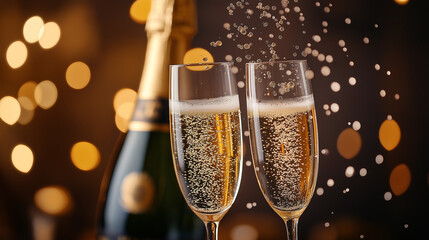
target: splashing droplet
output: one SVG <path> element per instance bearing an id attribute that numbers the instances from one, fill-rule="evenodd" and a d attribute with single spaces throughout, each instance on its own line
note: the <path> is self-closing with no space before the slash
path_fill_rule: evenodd
<path id="1" fill-rule="evenodd" d="M 333 179 L 328 179 L 327 182 L 327 186 L 329 187 L 333 187 L 335 183 Z"/>
<path id="2" fill-rule="evenodd" d="M 355 85 L 357 81 L 356 82 L 356 78 L 352 77 L 350 77 L 349 80 L 349 84 L 353 86 L 354 85 Z"/>
<path id="3" fill-rule="evenodd" d="M 331 88 L 333 92 L 339 92 L 341 88 L 340 84 L 337 82 L 332 82 L 331 84 Z"/>
<path id="4" fill-rule="evenodd" d="M 322 41 L 321 40 L 321 39 L 320 35 L 313 35 L 312 37 L 313 41 L 318 42 Z"/>
<path id="5" fill-rule="evenodd" d="M 360 176 L 363 177 L 367 175 L 367 169 L 363 168 L 361 168 L 359 172 Z"/>
<path id="6" fill-rule="evenodd" d="M 365 44 L 369 44 L 369 38 L 368 37 L 364 37 L 363 40 L 363 41 Z"/>
<path id="7" fill-rule="evenodd" d="M 379 64 L 375 64 L 374 67 L 376 71 L 377 69 L 377 71 L 381 69 L 379 68 L 381 68 Z"/>
<path id="8" fill-rule="evenodd" d="M 328 66 L 324 66 L 321 68 L 321 72 L 323 76 L 329 76 L 331 72 L 330 68 Z"/>
<path id="9" fill-rule="evenodd" d="M 375 162 L 379 165 L 383 163 L 384 159 L 383 155 L 379 154 L 378 154 L 375 159 Z"/>
<path id="10" fill-rule="evenodd" d="M 390 201 L 392 198 L 392 193 L 391 192 L 387 192 L 384 194 L 384 198 L 386 201 Z"/>
<path id="11" fill-rule="evenodd" d="M 351 24 L 351 19 L 350 18 L 346 18 L 345 21 L 346 24 Z"/>
<path id="12" fill-rule="evenodd" d="M 348 167 L 347 167 L 345 171 L 345 175 L 346 177 L 351 178 L 354 174 L 355 170 L 354 167 L 350 166 Z"/>

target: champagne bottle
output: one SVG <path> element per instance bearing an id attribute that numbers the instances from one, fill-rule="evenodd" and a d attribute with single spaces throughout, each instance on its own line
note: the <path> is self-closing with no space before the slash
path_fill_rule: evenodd
<path id="1" fill-rule="evenodd" d="M 103 240 L 166 239 L 202 239 L 203 233 L 203 228 L 200 222 L 187 206 L 180 192 L 174 173 L 171 152 L 168 119 L 168 65 L 180 63 L 183 56 L 190 44 L 191 39 L 196 32 L 196 26 L 195 3 L 191 0 L 154 0 L 152 4 L 146 26 L 148 41 L 141 83 L 140 84 L 137 103 L 124 140 L 116 157 L 116 162 L 110 173 L 106 173 L 100 195 L 101 205 L 98 223 L 98 239 Z"/>

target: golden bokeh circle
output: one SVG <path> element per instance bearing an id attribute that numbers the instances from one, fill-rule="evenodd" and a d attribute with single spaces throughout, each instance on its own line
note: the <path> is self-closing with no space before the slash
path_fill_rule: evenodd
<path id="1" fill-rule="evenodd" d="M 393 1 L 399 5 L 404 5 L 408 4 L 409 0 L 395 0 Z"/>
<path id="2" fill-rule="evenodd" d="M 46 109 L 52 107 L 55 103 L 57 99 L 58 95 L 57 89 L 54 83 L 48 80 L 44 80 L 37 85 L 34 92 L 34 97 L 36 102 L 41 108 Z"/>
<path id="3" fill-rule="evenodd" d="M 13 148 L 11 156 L 12 162 L 15 168 L 21 172 L 26 173 L 28 173 L 31 169 L 33 165 L 34 158 L 32 150 L 27 146 L 23 144 L 18 144 Z"/>
<path id="4" fill-rule="evenodd" d="M 6 54 L 6 59 L 10 67 L 14 69 L 21 67 L 25 62 L 27 58 L 28 52 L 26 45 L 21 41 L 16 41 L 12 43 L 11 43 L 8 48 Z"/>
<path id="5" fill-rule="evenodd" d="M 411 172 L 408 167 L 404 164 L 400 164 L 393 169 L 390 175 L 390 186 L 394 195 L 398 196 L 401 195 L 406 192 L 406 191 L 409 187 L 411 182 Z"/>
<path id="6" fill-rule="evenodd" d="M 40 32 L 44 25 L 44 23 L 43 19 L 39 16 L 32 16 L 34 17 L 30 17 L 25 23 L 23 29 L 23 35 L 25 40 L 29 43 L 34 43 L 38 41 Z"/>
<path id="7" fill-rule="evenodd" d="M 211 53 L 205 49 L 201 48 L 194 48 L 187 51 L 184 56 L 183 61 L 184 64 L 196 64 L 213 63 L 214 59 Z M 187 66 L 187 68 L 193 71 L 202 71 L 207 70 L 212 68 L 212 65 L 204 65 L 200 66 Z"/>
<path id="8" fill-rule="evenodd" d="M 90 69 L 86 63 L 80 61 L 76 61 L 69 66 L 66 71 L 66 80 L 69 86 L 75 89 L 82 89 L 87 86 L 89 82 L 91 77 L 91 73 Z"/>
<path id="9" fill-rule="evenodd" d="M 55 46 L 58 42 L 60 40 L 61 32 L 60 28 L 58 24 L 54 22 L 49 22 L 45 24 L 44 25 L 40 32 L 39 38 L 39 42 L 40 46 L 44 49 L 49 49 Z"/>
<path id="10" fill-rule="evenodd" d="M 27 98 L 31 103 L 32 104 L 25 104 L 25 106 L 22 106 L 28 110 L 33 110 L 35 109 L 37 105 L 34 95 L 37 84 L 36 82 L 32 81 L 27 81 L 29 82 L 25 82 L 19 89 L 18 94 L 18 100 L 19 100 L 23 97 Z"/>
<path id="11" fill-rule="evenodd" d="M 151 0 L 137 0 L 131 5 L 130 10 L 130 16 L 132 20 L 138 23 L 143 24 L 146 22 L 150 11 L 151 5 Z"/>
<path id="12" fill-rule="evenodd" d="M 6 96 L 0 99 L 0 119 L 1 119 L 6 123 L 10 125 L 11 125 L 15 124 L 18 120 L 21 114 L 21 107 L 18 100 L 11 96 Z"/>
<path id="13" fill-rule="evenodd" d="M 400 128 L 398 124 L 395 120 L 391 119 L 386 119 L 381 125 L 379 131 L 379 140 L 381 144 L 386 150 L 390 151 L 397 147 L 400 141 L 401 137 L 401 132 Z"/>
<path id="14" fill-rule="evenodd" d="M 120 89 L 115 95 L 113 101 L 114 110 L 117 111 L 120 106 L 128 102 L 135 103 L 137 99 L 137 93 L 135 90 L 128 88 L 122 88 L 124 89 Z"/>
<path id="15" fill-rule="evenodd" d="M 337 149 L 339 153 L 342 157 L 346 159 L 350 159 L 356 156 L 359 152 L 361 148 L 362 142 L 361 136 L 360 136 L 359 132 L 358 132 L 351 128 L 345 128 L 340 134 L 337 139 Z"/>
<path id="16" fill-rule="evenodd" d="M 35 205 L 41 210 L 46 213 L 52 215 L 60 215 L 68 212 L 71 207 L 71 197 L 68 191 L 64 188 L 60 186 L 48 186 L 40 189 L 35 193 L 34 198 Z"/>
<path id="17" fill-rule="evenodd" d="M 100 155 L 99 151 L 96 146 L 95 146 L 91 143 L 84 141 L 80 141 L 82 142 L 75 143 L 72 148 L 71 151 L 71 159 L 73 164 L 79 169 L 83 171 L 89 171 L 94 169 L 99 165 L 100 161 Z"/>

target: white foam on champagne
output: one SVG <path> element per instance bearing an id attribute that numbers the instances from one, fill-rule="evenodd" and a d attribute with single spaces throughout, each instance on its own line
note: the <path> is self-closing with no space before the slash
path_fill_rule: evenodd
<path id="1" fill-rule="evenodd" d="M 231 96 L 226 96 L 217 98 L 205 99 L 192 100 L 182 101 L 170 101 L 170 112 L 174 114 L 175 113 L 185 114 L 188 113 L 221 113 L 234 112 L 238 111 L 240 107 L 238 94 Z"/>
<path id="2" fill-rule="evenodd" d="M 272 101 L 254 102 L 248 103 L 248 110 L 249 116 L 274 115 L 279 115 L 290 114 L 309 111 L 314 109 L 314 102 L 313 95 L 309 95 L 302 97 L 296 98 L 279 101 Z"/>

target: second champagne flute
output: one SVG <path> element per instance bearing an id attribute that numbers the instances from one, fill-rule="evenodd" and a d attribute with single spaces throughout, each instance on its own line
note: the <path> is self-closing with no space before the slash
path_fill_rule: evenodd
<path id="1" fill-rule="evenodd" d="M 171 139 L 174 165 L 177 179 L 183 195 L 192 211 L 205 223 L 208 240 L 217 239 L 218 226 L 220 221 L 234 202 L 239 188 L 242 170 L 242 143 L 240 109 L 237 87 L 235 77 L 231 70 L 232 65 L 228 63 L 209 63 L 205 64 L 170 65 L 170 123 Z"/>
<path id="2" fill-rule="evenodd" d="M 305 75 L 307 64 L 305 60 L 293 60 L 289 61 L 254 63 L 246 63 L 247 91 L 247 105 L 249 120 L 251 150 L 254 162 L 255 171 L 259 185 L 266 200 L 273 209 L 285 222 L 289 240 L 298 240 L 298 220 L 308 205 L 313 194 L 316 182 L 318 169 L 318 140 L 316 116 L 311 84 Z"/>

